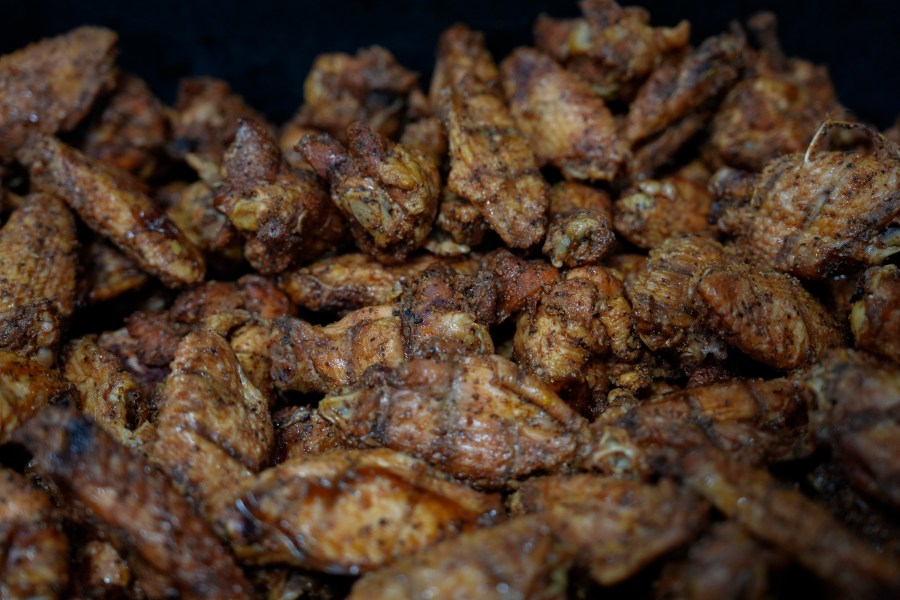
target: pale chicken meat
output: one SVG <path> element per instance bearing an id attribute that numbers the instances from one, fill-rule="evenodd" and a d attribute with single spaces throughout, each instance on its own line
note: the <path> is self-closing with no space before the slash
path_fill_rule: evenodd
<path id="1" fill-rule="evenodd" d="M 507 245 L 514 248 L 526 248 L 535 244 L 543 238 L 546 229 L 547 185 L 539 171 L 535 155 L 508 110 L 502 91 L 500 74 L 484 43 L 483 36 L 462 25 L 457 25 L 444 32 L 439 42 L 437 62 L 431 88 L 431 100 L 448 130 L 450 153 L 450 171 L 447 184 L 451 191 L 469 200 L 481 211 L 491 228 L 496 231 Z"/>
<path id="2" fill-rule="evenodd" d="M 310 170 L 293 168 L 283 157 L 274 139 L 258 121 L 240 119 L 232 145 L 228 147 L 223 163 L 225 174 L 223 186 L 217 191 L 214 207 L 226 216 L 234 228 L 245 238 L 244 255 L 255 269 L 264 274 L 278 273 L 293 265 L 313 260 L 326 250 L 336 246 L 343 235 L 342 219 L 329 200 L 326 190 Z"/>
<path id="3" fill-rule="evenodd" d="M 628 146 L 620 137 L 615 119 L 602 100 L 586 81 L 567 71 L 546 54 L 532 48 L 519 48 L 500 64 L 504 88 L 510 104 L 510 111 L 519 128 L 528 139 L 539 163 L 556 165 L 566 178 L 609 181 L 617 176 L 626 158 Z"/>
<path id="4" fill-rule="evenodd" d="M 408 254 L 424 244 L 435 219 L 441 187 L 441 179 L 436 163 L 432 158 L 393 142 L 362 124 L 354 123 L 347 130 L 348 144 L 346 149 L 329 136 L 307 137 L 301 141 L 301 152 L 319 175 L 329 181 L 332 201 L 347 218 L 358 248 L 384 261 L 399 262 Z"/>
<path id="5" fill-rule="evenodd" d="M 678 175 L 673 175 L 656 180 L 650 179 L 638 182 L 624 193 L 614 204 L 615 216 L 613 222 L 616 232 L 638 247 L 648 249 L 658 246 L 666 239 L 676 234 L 706 232 L 712 236 L 715 227 L 708 222 L 713 200 L 705 182 L 694 181 Z"/>
<path id="6" fill-rule="evenodd" d="M 282 563 L 334 573 L 355 574 L 382 566 L 467 530 L 490 523 L 498 517 L 501 507 L 498 495 L 480 493 L 452 481 L 422 461 L 401 453 L 384 449 L 335 451 L 327 454 L 292 459 L 238 484 L 227 509 L 217 518 L 216 528 L 227 538 L 238 557 L 253 564 Z"/>
<path id="7" fill-rule="evenodd" d="M 165 476 L 151 467 L 141 455 L 119 444 L 91 420 L 75 410 L 52 407 L 44 410 L 15 433 L 14 441 L 26 447 L 33 457 L 32 466 L 40 476 L 53 482 L 67 505 L 83 509 L 123 555 L 127 557 L 146 595 L 151 598 L 178 595 L 184 598 L 249 598 L 253 596 L 252 589 L 232 556 L 203 519 L 196 513 L 189 500 L 179 493 Z"/>
<path id="8" fill-rule="evenodd" d="M 45 492 L 33 486 L 29 479 L 11 470 L 0 467 L 0 498 L 4 499 L 0 507 L 0 584 L 0 595 L 4 598 L 33 598 L 52 599 L 65 597 L 69 576 L 69 557 L 70 543 L 63 530 L 50 498 Z"/>
<path id="9" fill-rule="evenodd" d="M 857 348 L 892 359 L 895 363 L 900 363 L 900 270 L 895 264 L 876 267 L 872 267 L 865 272 L 862 282 L 862 297 L 852 305 L 849 320 Z"/>
<path id="10" fill-rule="evenodd" d="M 805 279 L 821 279 L 860 265 L 867 266 L 879 264 L 900 249 L 900 147 L 864 126 L 838 122 L 825 122 L 805 152 L 790 154 L 771 161 L 761 173 L 749 202 L 736 203 L 719 219 L 719 227 L 735 237 L 735 246 L 752 260 Z M 873 150 L 834 151 L 821 148 L 826 142 L 830 131 L 848 129 L 865 132 L 872 140 Z"/>
<path id="11" fill-rule="evenodd" d="M 168 287 L 181 287 L 202 281 L 205 273 L 205 264 L 202 254 L 143 192 L 138 184 L 126 173 L 94 160 L 54 138 L 48 136 L 33 139 L 20 153 L 20 159 L 29 168 L 32 187 L 53 194 L 65 200 L 69 205 L 90 228 L 107 238 L 149 273 L 158 276 Z"/>
<path id="12" fill-rule="evenodd" d="M 48 134 L 72 130 L 87 116 L 97 96 L 113 87 L 115 74 L 114 62 L 118 37 L 113 31 L 98 27 L 80 27 L 62 35 L 41 41 L 0 57 L 0 78 L 4 83 L 0 93 L 0 160 L 12 159 L 31 134 L 37 132 Z"/>
<path id="13" fill-rule="evenodd" d="M 511 362 L 498 356 L 468 355 L 449 362 L 430 360 L 412 360 L 396 369 L 373 374 L 356 389 L 327 396 L 318 405 L 323 417 L 335 424 L 345 438 L 363 445 L 387 447 L 419 456 L 443 471 L 486 488 L 498 488 L 536 471 L 563 468 L 574 459 L 577 441 L 586 433 L 586 422 L 546 386 Z"/>
<path id="14" fill-rule="evenodd" d="M 6 350 L 0 350 L 0 443 L 8 441 L 9 437 L 18 427 L 40 411 L 46 404 L 58 402 L 64 403 L 73 398 L 76 393 L 71 385 L 55 370 Z"/>

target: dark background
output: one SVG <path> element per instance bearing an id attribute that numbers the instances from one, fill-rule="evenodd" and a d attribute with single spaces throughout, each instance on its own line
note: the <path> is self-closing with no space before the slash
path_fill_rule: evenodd
<path id="1" fill-rule="evenodd" d="M 249 2 L 155 0 L 147 2 L 88 2 L 49 0 L 0 0 L 0 54 L 82 24 L 103 24 L 121 33 L 120 64 L 142 76 L 166 102 L 173 102 L 178 77 L 190 75 L 212 75 L 224 78 L 253 105 L 278 123 L 287 119 L 301 102 L 303 80 L 316 54 L 331 51 L 352 52 L 363 45 L 380 44 L 392 51 L 402 64 L 422 73 L 423 85 L 427 85 L 439 33 L 454 22 L 461 21 L 485 32 L 490 49 L 500 58 L 515 45 L 531 43 L 531 24 L 541 11 L 554 16 L 574 16 L 579 13 L 574 0 L 559 2 L 528 0 L 428 1 L 402 0 L 381 3 L 371 0 L 284 2 L 261 0 Z M 779 15 L 782 42 L 789 54 L 829 65 L 841 101 L 864 119 L 886 128 L 900 112 L 900 3 L 894 0 L 768 2 L 757 0 L 714 2 L 635 1 L 651 10 L 654 24 L 672 25 L 684 17 L 692 21 L 694 42 L 724 30 L 732 18 L 744 19 L 760 9 L 771 9 Z"/>

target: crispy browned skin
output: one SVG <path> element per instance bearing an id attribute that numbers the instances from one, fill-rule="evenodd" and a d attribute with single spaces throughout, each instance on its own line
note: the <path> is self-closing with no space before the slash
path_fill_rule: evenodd
<path id="1" fill-rule="evenodd" d="M 77 549 L 74 589 L 73 597 L 96 597 L 127 596 L 128 592 L 135 593 L 129 587 L 133 582 L 132 572 L 124 558 L 118 553 L 113 545 L 106 541 L 92 540 Z"/>
<path id="2" fill-rule="evenodd" d="M 727 94 L 711 125 L 710 146 L 718 161 L 731 166 L 752 171 L 761 171 L 769 161 L 783 154 L 802 151 L 806 146 L 821 122 L 839 107 L 827 69 L 804 60 L 786 58 L 778 42 L 775 17 L 772 13 L 760 13 L 749 21 L 751 32 L 762 38 L 762 48 L 751 63 L 749 75 L 735 85 Z"/>
<path id="3" fill-rule="evenodd" d="M 561 544 L 576 557 L 576 562 L 586 567 L 594 581 L 605 586 L 616 584 L 632 576 L 658 557 L 691 540 L 705 520 L 706 507 L 697 497 L 668 480 L 653 485 L 586 474 L 568 476 L 556 475 L 533 478 L 524 482 L 510 501 L 514 512 L 536 513 L 543 515 Z"/>
<path id="4" fill-rule="evenodd" d="M 499 496 L 478 493 L 432 470 L 423 462 L 401 453 L 383 449 L 347 450 L 290 460 L 239 484 L 229 508 L 217 519 L 217 527 L 229 540 L 236 553 L 242 560 L 256 564 L 285 563 L 329 572 L 351 574 L 378 567 L 483 523 L 490 523 L 500 510 Z"/>
<path id="5" fill-rule="evenodd" d="M 756 537 L 774 545 L 837 589 L 842 596 L 856 598 L 893 597 L 900 593 L 900 566 L 896 560 L 878 553 L 835 521 L 825 509 L 809 500 L 798 491 L 781 487 L 769 473 L 728 459 L 719 451 L 698 448 L 682 459 L 680 468 L 687 485 Z"/>
<path id="6" fill-rule="evenodd" d="M 825 307 L 792 276 L 738 262 L 732 262 L 726 265 L 716 265 L 706 268 L 697 282 L 697 298 L 705 310 L 704 321 L 721 337 L 754 359 L 777 368 L 788 370 L 814 362 L 826 349 L 843 344 L 843 334 Z"/>
<path id="7" fill-rule="evenodd" d="M 664 129 L 656 135 L 643 141 L 637 146 L 633 147 L 626 169 L 627 175 L 631 181 L 636 181 L 657 176 L 660 169 L 672 163 L 683 146 L 706 127 L 712 110 L 706 107 L 699 110 L 691 113 Z"/>
<path id="8" fill-rule="evenodd" d="M 33 455 L 33 467 L 40 475 L 53 481 L 68 504 L 83 507 L 113 544 L 128 557 L 140 580 L 145 593 L 151 598 L 178 595 L 185 598 L 248 598 L 252 596 L 251 588 L 230 554 L 182 495 L 176 491 L 167 478 L 153 468 L 137 453 L 116 443 L 109 435 L 85 416 L 72 409 L 47 407 L 15 433 L 14 441 L 24 445 Z"/>
<path id="9" fill-rule="evenodd" d="M 609 181 L 616 177 L 626 157 L 628 146 L 620 139 L 616 122 L 602 100 L 586 81 L 567 71 L 546 54 L 532 48 L 518 48 L 500 64 L 504 88 L 510 104 L 510 111 L 519 128 L 528 139 L 540 164 L 552 164 L 560 169 L 565 178 Z"/>
<path id="10" fill-rule="evenodd" d="M 47 403 L 70 398 L 74 395 L 73 387 L 55 371 L 39 363 L 5 350 L 0 350 L 0 442 L 5 442 L 18 426 L 25 422 L 40 410 Z"/>
<path id="11" fill-rule="evenodd" d="M 334 450 L 349 447 L 342 443 L 335 426 L 323 418 L 316 409 L 308 406 L 287 406 L 272 414 L 275 427 L 275 455 L 273 461 L 276 465 L 287 460 L 325 453 Z"/>
<path id="12" fill-rule="evenodd" d="M 339 428 L 344 438 L 363 445 L 384 446 L 418 455 L 451 475 L 475 482 L 480 486 L 496 488 L 536 471 L 562 468 L 573 459 L 577 440 L 585 431 L 585 421 L 546 386 L 511 362 L 496 355 L 471 355 L 449 362 L 414 360 L 384 375 L 377 374 L 357 388 L 342 394 L 326 396 L 319 404 L 319 413 Z"/>
<path id="13" fill-rule="evenodd" d="M 161 466 L 177 485 L 202 504 L 209 515 L 214 516 L 223 508 L 217 495 L 229 494 L 240 479 L 259 469 L 268 461 L 274 440 L 274 431 L 266 398 L 248 381 L 227 341 L 213 332 L 200 330 L 189 333 L 179 344 L 159 405 L 156 435 L 147 449 L 151 461 Z"/>
<path id="14" fill-rule="evenodd" d="M 229 85 L 224 81 L 210 77 L 195 77 L 181 79 L 171 124 L 172 130 L 172 138 L 168 151 L 177 158 L 183 158 L 189 153 L 194 153 L 220 163 L 225 151 L 232 142 L 238 127 L 239 118 L 249 119 L 264 123 L 263 117 L 247 105 L 241 97 L 232 91 Z"/>
<path id="15" fill-rule="evenodd" d="M 556 268 L 569 267 L 570 268 L 596 264 L 610 251 L 616 241 L 609 219 L 597 211 L 586 209 L 581 209 L 552 215 L 542 251 Z"/>
<path id="16" fill-rule="evenodd" d="M 416 150 L 420 153 L 429 157 L 439 164 L 444 158 L 448 149 L 447 133 L 440 119 L 432 115 L 407 124 L 404 129 L 399 141 L 405 147 Z"/>
<path id="17" fill-rule="evenodd" d="M 542 260 L 526 260 L 518 257 L 506 249 L 497 249 L 486 255 L 483 260 L 483 267 L 491 272 L 498 279 L 499 285 L 497 312 L 495 320 L 499 324 L 525 307 L 537 301 L 542 290 L 558 281 L 560 277 L 558 270 Z"/>
<path id="18" fill-rule="evenodd" d="M 457 599 L 514 600 L 523 598 L 549 600 L 566 598 L 567 575 L 572 558 L 560 549 L 543 517 L 538 514 L 513 518 L 499 525 L 466 533 L 396 562 L 386 568 L 365 575 L 354 584 L 349 598 L 353 600 L 413 600 L 428 597 Z"/>
<path id="19" fill-rule="evenodd" d="M 169 137 L 169 125 L 162 104 L 142 79 L 130 74 L 119 75 L 116 88 L 99 114 L 90 125 L 83 146 L 84 152 L 93 158 L 109 163 L 143 178 L 147 178 L 155 174 L 161 166 L 162 154 Z"/>
<path id="20" fill-rule="evenodd" d="M 49 496 L 32 485 L 27 478 L 5 468 L 0 468 L 0 532 L 0 595 L 4 598 L 37 598 L 52 599 L 62 597 L 69 579 L 69 541 L 63 532 L 56 517 Z"/>
<path id="21" fill-rule="evenodd" d="M 361 123 L 354 123 L 347 129 L 348 145 L 346 150 L 327 135 L 307 137 L 300 143 L 303 155 L 320 176 L 329 180 L 332 201 L 348 218 L 358 249 L 380 258 L 397 262 L 402 261 L 408 253 L 423 245 L 430 231 L 437 212 L 438 197 L 441 191 L 441 181 L 436 162 L 432 158 L 394 143 Z"/>
<path id="22" fill-rule="evenodd" d="M 150 416 L 149 407 L 144 401 L 140 387 L 132 375 L 123 369 L 118 357 L 98 345 L 94 336 L 88 336 L 71 341 L 64 350 L 62 372 L 65 378 L 73 384 L 79 393 L 77 401 L 78 408 L 93 419 L 121 444 L 131 446 L 139 445 L 148 428 L 140 429 Z"/>
<path id="23" fill-rule="evenodd" d="M 649 249 L 658 246 L 667 238 L 677 234 L 711 231 L 712 227 L 707 221 L 713 201 L 705 182 L 693 181 L 676 175 L 656 180 L 640 181 L 615 202 L 615 217 L 613 222 L 616 231 L 637 247 Z"/>
<path id="24" fill-rule="evenodd" d="M 274 139 L 259 122 L 241 119 L 233 141 L 224 157 L 225 180 L 223 188 L 217 192 L 215 206 L 246 239 L 244 254 L 250 264 L 258 271 L 265 274 L 277 273 L 296 263 L 311 261 L 325 250 L 334 246 L 342 236 L 342 220 L 330 201 L 322 185 L 311 171 L 294 169 L 283 157 Z"/>
<path id="25" fill-rule="evenodd" d="M 66 206 L 58 199 L 45 194 L 32 194 L 25 197 L 20 207 L 12 212 L 0 232 L 0 312 L 4 312 L 40 299 L 48 299 L 54 312 L 62 319 L 68 321 L 75 309 L 77 245 L 74 217 Z"/>
<path id="26" fill-rule="evenodd" d="M 55 364 L 62 335 L 61 324 L 57 312 L 50 301 L 46 299 L 38 299 L 15 307 L 0 314 L 0 349 L 9 351 L 34 361 L 51 369 Z"/>
<path id="27" fill-rule="evenodd" d="M 850 316 L 850 322 L 857 348 L 889 358 L 900 364 L 900 269 L 895 265 L 887 265 L 882 267 L 872 267 L 866 271 L 862 281 L 863 296 L 853 304 Z"/>
<path id="28" fill-rule="evenodd" d="M 590 82 L 604 98 L 631 97 L 636 86 L 667 58 L 667 54 L 680 52 L 689 44 L 690 26 L 686 20 L 671 28 L 649 26 L 648 11 L 637 7 L 621 7 L 613 0 L 583 0 L 579 5 L 585 18 L 566 20 L 558 20 L 541 15 L 534 25 L 535 44 L 556 59 L 566 64 L 567 68 Z"/>
<path id="29" fill-rule="evenodd" d="M 218 186 L 214 189 L 207 182 L 200 180 L 184 186 L 177 190 L 173 187 L 161 189 L 166 216 L 182 231 L 188 240 L 207 254 L 212 268 L 223 262 L 227 265 L 239 262 L 243 259 L 242 238 L 225 214 L 215 209 L 216 190 Z"/>
<path id="30" fill-rule="evenodd" d="M 813 420 L 821 437 L 831 445 L 836 461 L 850 481 L 862 491 L 896 507 L 900 506 L 900 399 L 900 370 L 895 363 L 879 361 L 863 353 L 847 349 L 838 349 L 830 352 L 819 362 L 799 377 L 801 384 L 814 394 Z"/>
<path id="31" fill-rule="evenodd" d="M 424 246 L 431 254 L 442 256 L 456 256 L 468 254 L 475 247 L 481 244 L 486 234 L 490 229 L 481 211 L 469 201 L 457 195 L 445 188 L 441 199 L 438 205 L 438 213 L 429 239 Z"/>
<path id="32" fill-rule="evenodd" d="M 342 142 L 346 142 L 347 127 L 354 122 L 363 122 L 381 135 L 395 140 L 401 128 L 408 95 L 417 87 L 417 74 L 402 67 L 388 50 L 378 46 L 359 49 L 355 56 L 341 53 L 322 54 L 317 57 L 304 83 L 304 104 L 292 120 L 290 126 L 313 128 L 325 131 Z"/>
<path id="33" fill-rule="evenodd" d="M 0 96 L 0 158 L 7 160 L 12 158 L 31 132 L 53 133 L 71 130 L 87 115 L 97 95 L 112 86 L 114 78 L 113 65 L 117 35 L 108 29 L 96 27 L 80 27 L 64 35 L 44 40 L 12 53 L 0 57 L 0 78 L 4 83 Z"/>
<path id="34" fill-rule="evenodd" d="M 181 293 L 173 302 L 170 311 L 172 318 L 185 324 L 200 324 L 206 319 L 220 312 L 244 310 L 261 318 L 270 320 L 280 316 L 294 314 L 294 309 L 288 296 L 283 292 L 270 280 L 258 275 L 253 274 L 243 276 L 235 281 L 211 281 L 195 288 Z"/>
<path id="35" fill-rule="evenodd" d="M 896 227 L 891 226 L 900 218 L 900 148 L 876 132 L 859 125 L 829 122 L 824 124 L 805 154 L 790 154 L 771 161 L 762 173 L 750 202 L 733 206 L 719 221 L 720 228 L 736 236 L 736 246 L 754 260 L 805 279 L 820 279 L 846 270 L 851 265 L 877 265 L 900 249 Z M 820 150 L 830 130 L 848 128 L 865 131 L 873 140 L 874 150 L 845 152 Z"/>
<path id="36" fill-rule="evenodd" d="M 103 239 L 96 237 L 87 243 L 82 250 L 81 261 L 84 266 L 83 271 L 85 291 L 83 298 L 89 304 L 98 303 L 113 299 L 126 293 L 141 288 L 149 281 L 149 276 L 131 259 Z"/>
<path id="37" fill-rule="evenodd" d="M 395 305 L 381 305 L 355 310 L 340 320 L 324 327 L 312 325 L 302 320 L 285 317 L 276 319 L 270 351 L 272 362 L 272 378 L 276 388 L 286 390 L 328 392 L 356 383 L 367 369 L 373 365 L 398 366 L 404 359 L 404 348 L 401 322 Z"/>
<path id="38" fill-rule="evenodd" d="M 204 258 L 199 251 L 126 174 L 92 159 L 52 137 L 45 136 L 34 140 L 24 149 L 21 158 L 29 168 L 33 187 L 55 194 L 64 199 L 89 227 L 107 238 L 148 272 L 157 276 L 169 287 L 188 285 L 202 280 L 205 272 Z"/>
<path id="39" fill-rule="evenodd" d="M 712 598 L 732 600 L 764 600 L 769 597 L 769 575 L 785 565 L 788 558 L 758 543 L 734 523 L 728 521 L 715 524 L 709 532 L 690 548 L 686 557 L 680 561 L 668 563 L 664 568 L 656 587 L 654 597 L 660 600 L 702 600 Z"/>
<path id="40" fill-rule="evenodd" d="M 439 42 L 437 63 L 431 89 L 431 98 L 448 130 L 450 150 L 450 172 L 447 184 L 451 191 L 471 201 L 508 246 L 515 248 L 528 248 L 543 239 L 546 227 L 547 185 L 538 170 L 535 156 L 506 107 L 498 70 L 484 45 L 483 36 L 462 25 L 457 25 L 444 32 Z"/>

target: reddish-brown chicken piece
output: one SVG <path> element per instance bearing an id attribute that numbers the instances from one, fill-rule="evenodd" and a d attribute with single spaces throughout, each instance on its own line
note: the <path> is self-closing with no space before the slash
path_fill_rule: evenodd
<path id="1" fill-rule="evenodd" d="M 302 154 L 320 176 L 329 180 L 332 200 L 348 219 L 354 238 L 359 249 L 384 260 L 400 262 L 412 251 L 423 245 L 430 231 L 436 215 L 438 200 L 441 190 L 441 178 L 435 161 L 429 157 L 394 143 L 362 124 L 354 123 L 347 129 L 348 145 L 346 150 L 326 134 L 316 137 L 306 137 L 301 143 Z"/>
<path id="2" fill-rule="evenodd" d="M 102 238 L 94 237 L 82 249 L 80 262 L 83 266 L 82 283 L 85 291 L 81 299 L 89 304 L 101 303 L 142 287 L 149 281 L 149 276 L 132 260 Z"/>
<path id="3" fill-rule="evenodd" d="M 44 492 L 34 487 L 28 479 L 8 469 L 0 467 L 0 572 L 0 595 L 4 598 L 43 598 L 48 600 L 63 597 L 69 578 L 69 541 L 63 532 L 50 499 Z"/>
<path id="4" fill-rule="evenodd" d="M 900 250 L 900 229 L 896 224 L 900 216 L 900 148 L 876 132 L 860 125 L 828 121 L 822 126 L 805 153 L 790 154 L 771 161 L 761 174 L 750 202 L 732 205 L 719 220 L 720 228 L 736 237 L 735 246 L 752 260 L 805 279 L 819 279 L 842 272 L 855 265 L 876 265 Z M 834 128 L 862 131 L 872 138 L 873 150 L 831 151 L 819 149 Z"/>
<path id="5" fill-rule="evenodd" d="M 339 451 L 287 461 L 239 484 L 229 506 L 217 520 L 217 528 L 230 542 L 235 552 L 243 561 L 257 564 L 284 563 L 333 573 L 354 574 L 379 567 L 464 531 L 494 521 L 501 508 L 499 496 L 474 491 L 429 468 L 424 462 L 401 453 L 384 449 Z"/>
<path id="6" fill-rule="evenodd" d="M 547 186 L 538 169 L 534 154 L 507 109 L 498 70 L 484 44 L 483 36 L 462 25 L 457 25 L 444 32 L 439 42 L 437 63 L 431 89 L 431 100 L 448 130 L 450 151 L 450 171 L 447 184 L 451 191 L 469 200 L 481 211 L 491 228 L 496 231 L 507 245 L 514 248 L 527 248 L 541 241 L 546 231 Z"/>
<path id="7" fill-rule="evenodd" d="M 467 254 L 476 246 L 481 245 L 485 235 L 490 229 L 481 211 L 469 201 L 445 189 L 438 206 L 438 212 L 430 238 L 424 247 L 431 253 L 440 256 L 455 256 Z"/>
<path id="8" fill-rule="evenodd" d="M 616 177 L 627 155 L 627 145 L 620 138 L 617 125 L 613 116 L 588 82 L 567 71 L 546 54 L 532 48 L 519 48 L 500 64 L 504 88 L 510 104 L 510 111 L 519 128 L 528 139 L 540 164 L 554 164 L 566 178 L 610 181 Z"/>
<path id="9" fill-rule="evenodd" d="M 853 304 L 850 316 L 850 323 L 857 348 L 889 358 L 900 364 L 900 269 L 894 264 L 880 267 L 872 267 L 866 271 L 862 280 L 862 297 Z"/>
<path id="10" fill-rule="evenodd" d="M 672 55 L 683 51 L 689 43 L 690 25 L 686 20 L 671 28 L 649 26 L 650 14 L 640 7 L 621 7 L 612 0 L 583 0 L 579 5 L 584 15 L 581 19 L 559 20 L 540 15 L 534 26 L 535 44 L 595 87 L 604 98 L 630 98 L 641 81 Z"/>
<path id="11" fill-rule="evenodd" d="M 83 144 L 83 150 L 90 157 L 111 164 L 142 178 L 149 178 L 160 171 L 163 153 L 169 136 L 169 124 L 162 104 L 143 80 L 132 74 L 122 74 L 111 97 L 107 101 L 99 113 L 91 122 Z"/>
<path id="12" fill-rule="evenodd" d="M 749 171 L 761 171 L 769 161 L 781 155 L 801 151 L 806 147 L 821 122 L 839 107 L 827 69 L 804 60 L 786 58 L 780 46 L 777 36 L 777 23 L 773 13 L 760 13 L 749 21 L 750 30 L 760 41 L 762 48 L 750 63 L 750 74 L 732 88 L 726 96 L 711 125 L 710 149 L 717 162 Z"/>
<path id="13" fill-rule="evenodd" d="M 88 114 L 98 94 L 112 87 L 114 80 L 114 62 L 117 34 L 107 29 L 96 27 L 80 27 L 64 35 L 47 39 L 0 57 L 0 81 L 4 82 L 0 94 L 0 159 L 11 160 L 33 131 L 49 134 L 74 129 Z"/>
<path id="14" fill-rule="evenodd" d="M 66 401 L 75 395 L 72 386 L 55 371 L 37 362 L 4 350 L 0 350 L 0 443 L 7 441 L 9 437 L 19 426 L 41 410 L 44 405 L 56 401 Z"/>
<path id="15" fill-rule="evenodd" d="M 286 406 L 273 414 L 273 420 L 275 427 L 275 445 L 273 463 L 278 464 L 287 460 L 321 454 L 335 450 L 350 447 L 342 443 L 336 427 L 323 418 L 316 408 L 305 406 Z"/>
<path id="16" fill-rule="evenodd" d="M 511 362 L 496 355 L 472 355 L 457 358 L 454 362 L 415 360 L 387 373 L 374 373 L 358 387 L 342 394 L 326 396 L 318 405 L 321 415 L 337 426 L 345 440 L 363 445 L 384 446 L 419 456 L 447 473 L 487 488 L 497 488 L 536 471 L 564 468 L 574 458 L 577 440 L 586 432 L 586 422 L 546 386 Z"/>
<path id="17" fill-rule="evenodd" d="M 317 57 L 304 83 L 304 104 L 293 118 L 288 126 L 323 130 L 342 142 L 347 143 L 347 127 L 354 122 L 362 122 L 382 136 L 395 140 L 401 129 L 409 94 L 415 90 L 417 85 L 417 74 L 402 67 L 388 50 L 378 46 L 359 49 L 355 56 L 341 53 L 322 54 Z"/>
<path id="18" fill-rule="evenodd" d="M 47 407 L 16 432 L 13 441 L 25 446 L 33 456 L 32 466 L 40 476 L 53 482 L 60 493 L 60 499 L 68 505 L 85 511 L 100 530 L 128 560 L 148 598 L 178 595 L 184 598 L 251 598 L 253 594 L 249 584 L 232 556 L 192 507 L 189 500 L 176 491 L 167 478 L 154 468 L 138 453 L 118 444 L 89 418 L 72 409 Z"/>
<path id="19" fill-rule="evenodd" d="M 428 597 L 457 599 L 514 600 L 525 598 L 560 600 L 566 597 L 568 580 L 567 576 L 572 557 L 563 551 L 556 542 L 549 526 L 541 515 L 528 515 L 513 518 L 496 526 L 465 533 L 394 563 L 387 567 L 365 575 L 354 584 L 349 599 L 354 600 L 414 600 Z"/>
<path id="20" fill-rule="evenodd" d="M 240 119 L 235 137 L 224 158 L 225 177 L 223 186 L 217 193 L 215 206 L 246 239 L 244 253 L 247 260 L 259 273 L 270 274 L 280 272 L 294 264 L 311 261 L 325 250 L 337 245 L 343 236 L 343 222 L 313 172 L 293 168 L 283 157 L 273 137 L 256 121 Z"/>
<path id="21" fill-rule="evenodd" d="M 498 280 L 499 288 L 497 310 L 495 322 L 501 323 L 527 306 L 537 301 L 542 290 L 556 283 L 561 278 L 558 270 L 542 260 L 525 260 L 504 249 L 497 249 L 485 255 L 482 261 L 482 268 L 491 272 Z"/>
<path id="22" fill-rule="evenodd" d="M 615 217 L 613 222 L 616 231 L 633 244 L 641 248 L 650 249 L 659 245 L 667 238 L 680 233 L 712 232 L 714 227 L 707 223 L 713 200 L 705 182 L 696 181 L 675 175 L 656 180 L 641 181 L 624 193 L 615 203 Z"/>
<path id="23" fill-rule="evenodd" d="M 185 158 L 187 154 L 196 154 L 220 164 L 226 150 L 233 140 L 237 131 L 239 119 L 250 119 L 262 124 L 266 122 L 261 115 L 247 105 L 239 95 L 233 92 L 226 82 L 210 77 L 183 78 L 180 83 L 174 113 L 171 119 L 172 137 L 169 147 L 170 154 L 177 158 Z"/>
<path id="24" fill-rule="evenodd" d="M 660 556 L 690 541 L 705 521 L 706 507 L 696 496 L 680 488 L 669 479 L 654 485 L 584 474 L 567 476 L 559 475 L 532 478 L 522 483 L 510 502 L 514 512 L 535 513 L 543 515 L 560 544 L 575 557 L 575 562 L 585 567 L 594 581 L 603 586 L 613 585 L 629 578 Z"/>
<path id="25" fill-rule="evenodd" d="M 283 317 L 275 319 L 270 353 L 272 361 L 272 378 L 277 389 L 305 392 L 329 392 L 357 383 L 367 368 L 377 365 L 392 367 L 400 365 L 404 360 L 404 347 L 402 329 L 397 307 L 393 305 L 381 305 L 353 311 L 341 320 L 326 326 L 317 326 L 298 319 Z"/>
<path id="26" fill-rule="evenodd" d="M 703 309 L 703 321 L 721 337 L 754 359 L 777 368 L 788 370 L 814 362 L 828 348 L 841 345 L 844 341 L 842 331 L 825 307 L 792 276 L 734 261 L 724 265 L 713 265 L 706 268 L 697 280 L 696 297 Z"/>
<path id="27" fill-rule="evenodd" d="M 24 149 L 19 158 L 29 167 L 32 187 L 52 193 L 64 199 L 89 227 L 112 241 L 116 246 L 148 272 L 157 276 L 169 287 L 178 287 L 195 283 L 203 279 L 205 272 L 203 256 L 127 174 L 90 158 L 52 137 L 45 136 L 34 140 Z"/>

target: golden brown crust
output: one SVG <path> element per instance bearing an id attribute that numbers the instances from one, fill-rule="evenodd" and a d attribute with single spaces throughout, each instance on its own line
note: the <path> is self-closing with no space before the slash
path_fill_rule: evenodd
<path id="1" fill-rule="evenodd" d="M 853 304 L 850 314 L 850 323 L 857 348 L 889 358 L 900 364 L 900 269 L 894 264 L 880 267 L 872 267 L 865 272 L 862 281 L 862 297 Z"/>
<path id="2" fill-rule="evenodd" d="M 58 350 L 62 336 L 61 322 L 51 302 L 45 299 L 39 299 L 0 313 L 0 349 L 9 351 L 34 361 L 50 369 L 55 365 Z"/>
<path id="3" fill-rule="evenodd" d="M 81 262 L 84 266 L 83 271 L 85 277 L 81 284 L 86 288 L 82 300 L 89 304 L 99 303 L 116 298 L 124 294 L 141 288 L 150 280 L 149 276 L 139 268 L 137 264 L 103 239 L 96 237 L 87 243 L 82 252 Z"/>
<path id="4" fill-rule="evenodd" d="M 5 350 L 0 350 L 0 441 L 5 442 L 16 429 L 43 408 L 45 404 L 68 399 L 74 395 L 73 387 L 55 371 L 39 363 Z"/>
<path id="5" fill-rule="evenodd" d="M 676 175 L 656 180 L 640 181 L 615 202 L 615 217 L 613 222 L 616 231 L 637 247 L 649 249 L 660 245 L 666 238 L 683 233 L 712 232 L 713 226 L 707 222 L 713 200 L 705 182 L 696 182 Z"/>

